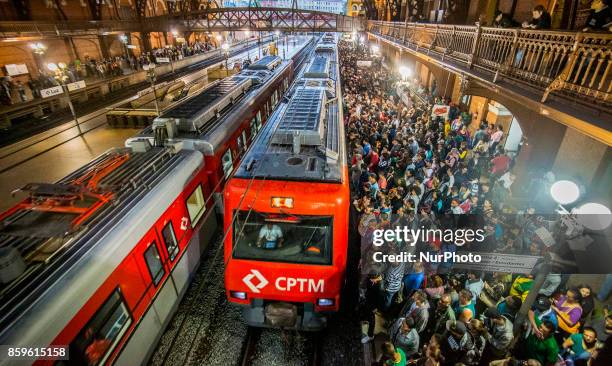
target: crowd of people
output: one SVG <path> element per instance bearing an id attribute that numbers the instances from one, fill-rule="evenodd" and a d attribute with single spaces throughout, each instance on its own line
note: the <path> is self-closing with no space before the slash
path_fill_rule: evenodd
<path id="1" fill-rule="evenodd" d="M 176 46 L 171 46 L 160 48 L 156 48 L 148 52 L 143 53 L 137 56 L 132 54 L 96 59 L 86 56 L 84 60 L 77 59 L 66 66 L 67 82 L 75 82 L 81 80 L 95 80 L 120 76 L 143 70 L 144 65 L 157 62 L 157 58 L 164 57 L 174 62 L 186 57 L 205 52 L 215 47 L 211 42 L 197 42 L 192 44 L 182 43 Z M 14 80 L 8 76 L 3 77 L 0 83 L 0 104 L 9 105 L 34 99 L 41 98 L 40 90 L 60 85 L 54 74 L 47 70 L 39 70 L 37 78 L 29 77 L 26 83 L 19 79 Z"/>
<path id="2" fill-rule="evenodd" d="M 612 328 L 612 314 L 594 317 L 595 295 L 588 285 L 568 286 L 568 276 L 549 273 L 529 311 L 519 312 L 534 283 L 533 276 L 501 273 L 487 274 L 471 271 L 459 271 L 452 262 L 398 261 L 381 262 L 374 260 L 376 251 L 392 255 L 404 253 L 442 253 L 469 250 L 540 255 L 547 250 L 546 244 L 534 232 L 542 219 L 531 205 L 524 211 L 515 214 L 508 203 L 514 190 L 513 156 L 503 150 L 505 133 L 502 126 L 489 124 L 485 121 L 472 127 L 472 118 L 451 101 L 439 97 L 415 80 L 408 86 L 385 67 L 383 60 L 372 56 L 367 46 L 342 41 L 339 46 L 349 158 L 352 199 L 352 217 L 361 240 L 360 279 L 360 314 L 362 321 L 363 343 L 374 343 L 377 364 L 394 365 L 555 365 L 602 365 L 609 359 Z M 413 238 L 413 243 L 396 240 L 381 246 L 373 244 L 376 232 L 400 227 L 438 229 L 476 227 L 484 228 L 485 240 L 458 246 L 456 242 L 434 239 Z M 432 117 L 432 105 L 448 105 L 448 113 L 442 117 Z M 357 60 L 371 60 L 373 65 L 366 69 L 358 69 Z M 600 290 L 598 301 L 606 301 L 606 290 Z"/>

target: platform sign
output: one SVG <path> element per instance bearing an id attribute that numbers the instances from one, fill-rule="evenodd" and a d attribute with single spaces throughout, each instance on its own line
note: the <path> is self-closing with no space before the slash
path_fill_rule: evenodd
<path id="1" fill-rule="evenodd" d="M 515 273 L 530 274 L 536 264 L 542 257 L 538 256 L 519 255 L 499 253 L 473 253 L 481 256 L 481 262 L 461 263 L 455 263 L 452 268 L 490 272 Z"/>
<path id="2" fill-rule="evenodd" d="M 26 64 L 7 64 L 6 66 L 5 64 L 6 71 L 8 76 L 13 76 L 25 74 L 28 74 L 29 72 Z"/>
<path id="3" fill-rule="evenodd" d="M 372 61 L 358 60 L 356 63 L 357 67 L 363 67 L 361 68 L 370 67 L 372 66 Z"/>
<path id="4" fill-rule="evenodd" d="M 86 86 L 86 84 L 84 80 L 80 80 L 82 81 L 79 81 L 67 84 L 67 87 L 69 91 L 73 91 L 85 88 Z"/>
<path id="5" fill-rule="evenodd" d="M 61 94 L 63 93 L 63 89 L 62 86 L 57 86 L 51 88 L 43 89 L 40 91 L 42 98 L 46 98 Z"/>
<path id="6" fill-rule="evenodd" d="M 169 63 L 170 61 L 171 60 L 167 57 L 156 57 L 157 64 L 158 63 Z"/>

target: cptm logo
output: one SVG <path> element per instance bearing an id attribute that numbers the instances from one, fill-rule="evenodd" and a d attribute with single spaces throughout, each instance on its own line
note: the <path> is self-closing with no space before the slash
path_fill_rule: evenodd
<path id="1" fill-rule="evenodd" d="M 242 280 L 249 288 L 252 292 L 256 293 L 260 293 L 260 289 L 262 289 L 269 283 L 266 279 L 258 270 L 252 269 L 251 269 L 250 273 L 245 276 Z M 255 278 L 260 282 L 256 285 L 251 281 Z"/>

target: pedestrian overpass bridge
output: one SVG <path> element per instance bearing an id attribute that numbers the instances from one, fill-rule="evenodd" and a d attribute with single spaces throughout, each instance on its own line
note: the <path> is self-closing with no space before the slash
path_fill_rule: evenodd
<path id="1" fill-rule="evenodd" d="M 348 32 L 365 30 L 366 24 L 365 19 L 330 13 L 300 9 L 260 7 L 237 8 L 214 8 L 142 18 L 138 20 L 62 21 L 6 21 L 0 22 L 0 38 L 35 37 L 60 37 L 86 35 L 103 35 L 115 33 L 136 32 L 146 33 L 151 32 L 174 31 L 185 32 L 210 32 L 250 30 L 255 31 L 312 32 Z"/>

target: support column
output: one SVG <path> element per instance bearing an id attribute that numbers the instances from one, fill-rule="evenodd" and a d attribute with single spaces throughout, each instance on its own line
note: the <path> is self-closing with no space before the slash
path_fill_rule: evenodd
<path id="1" fill-rule="evenodd" d="M 99 43 L 102 56 L 102 58 L 108 58 L 110 55 L 109 51 L 110 47 L 107 37 L 103 35 L 99 35 L 98 38 Z"/>
<path id="2" fill-rule="evenodd" d="M 141 48 L 145 53 L 147 52 L 151 52 L 152 48 L 151 45 L 151 41 L 150 36 L 151 36 L 149 32 L 142 32 L 141 35 L 141 39 L 142 45 L 141 43 Z"/>

